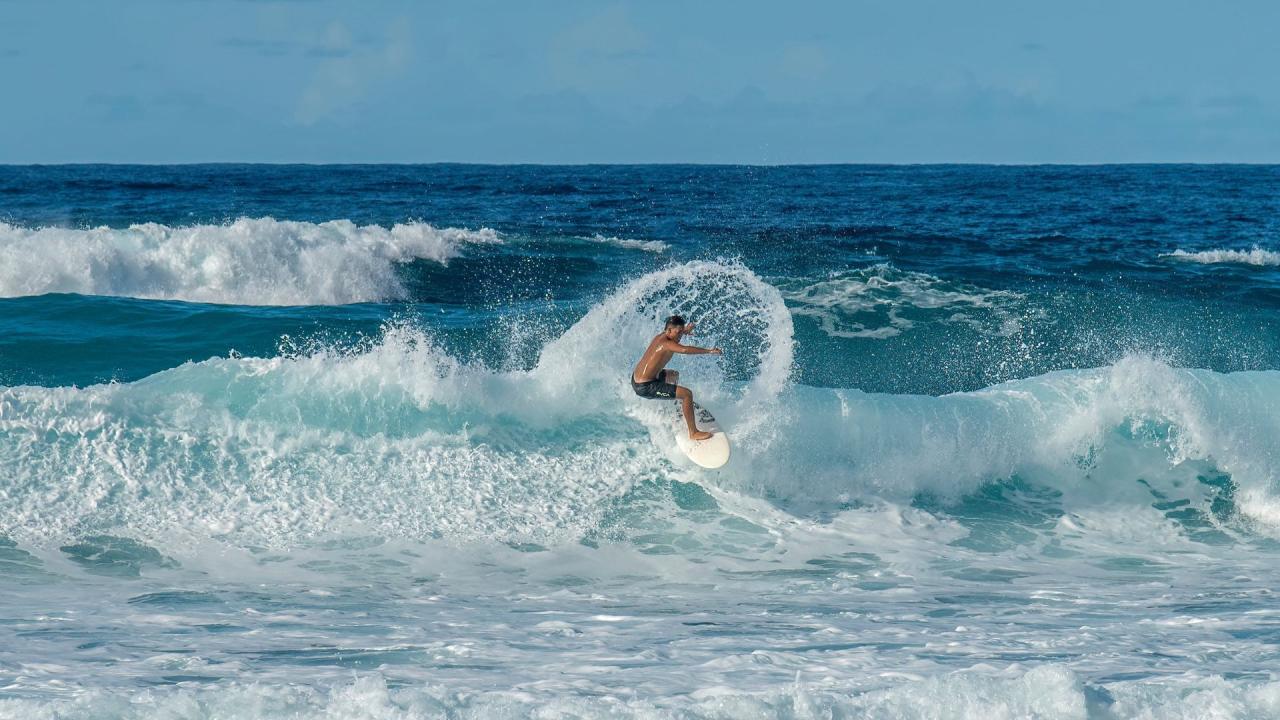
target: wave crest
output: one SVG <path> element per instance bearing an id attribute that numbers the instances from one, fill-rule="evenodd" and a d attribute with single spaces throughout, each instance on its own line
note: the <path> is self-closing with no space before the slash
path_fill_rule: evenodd
<path id="1" fill-rule="evenodd" d="M 592 236 L 581 236 L 583 240 L 591 243 L 609 245 L 625 249 L 640 250 L 653 253 L 663 253 L 669 249 L 668 243 L 657 240 L 641 240 L 611 236 L 606 236 L 598 233 Z"/>
<path id="2" fill-rule="evenodd" d="M 1192 252 L 1178 249 L 1171 253 L 1162 254 L 1161 257 L 1171 258 L 1182 261 L 1206 264 L 1245 264 L 1257 266 L 1280 266 L 1280 252 L 1263 249 L 1255 245 L 1251 250 L 1218 249 Z"/>
<path id="3" fill-rule="evenodd" d="M 853 499 L 878 497 L 906 503 L 923 492 L 955 500 L 992 482 L 1018 477 L 1061 493 L 1063 506 L 1078 508 L 1116 503 L 1148 506 L 1161 494 L 1208 503 L 1216 490 L 1197 481 L 1199 477 L 1229 474 L 1235 508 L 1269 534 L 1280 532 L 1280 504 L 1277 500 L 1280 460 L 1272 450 L 1272 438 L 1280 434 L 1280 371 L 1221 373 L 1176 368 L 1150 357 L 1130 356 L 1109 367 L 1058 371 L 977 391 L 940 396 L 868 394 L 855 390 L 796 387 L 786 404 L 790 412 L 775 421 L 788 427 L 781 441 L 743 468 L 742 489 L 778 499 L 788 506 L 830 508 Z"/>
<path id="4" fill-rule="evenodd" d="M 376 225 L 360 226 L 346 219 L 320 223 L 242 218 L 227 224 L 172 227 L 152 222 L 122 229 L 23 228 L 0 222 L 0 297 L 71 293 L 230 304 L 269 305 L 334 305 L 405 298 L 407 292 L 394 266 L 423 259 L 443 264 L 460 255 L 465 244 L 501 242 L 491 229 L 439 228 L 415 221 L 386 228 Z"/>

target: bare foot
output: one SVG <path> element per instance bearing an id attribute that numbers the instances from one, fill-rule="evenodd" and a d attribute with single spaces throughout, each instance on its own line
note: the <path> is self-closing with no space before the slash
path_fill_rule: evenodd
<path id="1" fill-rule="evenodd" d="M 690 439 L 694 441 L 699 441 L 708 439 L 712 437 L 714 433 L 703 431 L 694 431 L 690 433 Z"/>

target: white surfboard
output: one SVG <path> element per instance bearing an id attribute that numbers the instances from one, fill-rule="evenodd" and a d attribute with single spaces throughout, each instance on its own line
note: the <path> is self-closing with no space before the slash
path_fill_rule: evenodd
<path id="1" fill-rule="evenodd" d="M 690 439 L 681 408 L 681 401 L 677 400 L 673 404 L 672 426 L 675 436 L 677 446 L 688 458 L 701 467 L 712 469 L 722 467 L 730 458 L 730 446 L 728 436 L 721 428 L 712 414 L 694 402 L 694 417 L 699 430 L 713 432 L 712 437 L 705 440 L 697 441 Z"/>

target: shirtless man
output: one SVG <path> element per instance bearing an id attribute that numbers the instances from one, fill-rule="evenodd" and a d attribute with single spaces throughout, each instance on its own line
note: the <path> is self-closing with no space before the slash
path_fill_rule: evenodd
<path id="1" fill-rule="evenodd" d="M 679 373 L 673 370 L 663 369 L 674 354 L 724 354 L 720 348 L 705 348 L 683 345 L 679 342 L 682 336 L 692 334 L 695 326 L 692 322 L 686 325 L 685 319 L 677 314 L 667 318 L 664 331 L 653 338 L 631 375 L 631 382 L 634 393 L 643 398 L 658 399 L 679 398 L 682 402 L 683 414 L 692 440 L 703 440 L 711 437 L 712 433 L 698 430 L 693 415 L 693 396 L 689 388 L 678 385 Z"/>

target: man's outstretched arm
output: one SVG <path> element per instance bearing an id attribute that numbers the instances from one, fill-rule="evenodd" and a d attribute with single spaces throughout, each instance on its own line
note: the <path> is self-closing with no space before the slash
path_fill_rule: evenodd
<path id="1" fill-rule="evenodd" d="M 665 344 L 667 350 L 679 354 L 724 354 L 720 348 L 705 348 L 681 344 L 674 341 L 669 341 Z"/>

